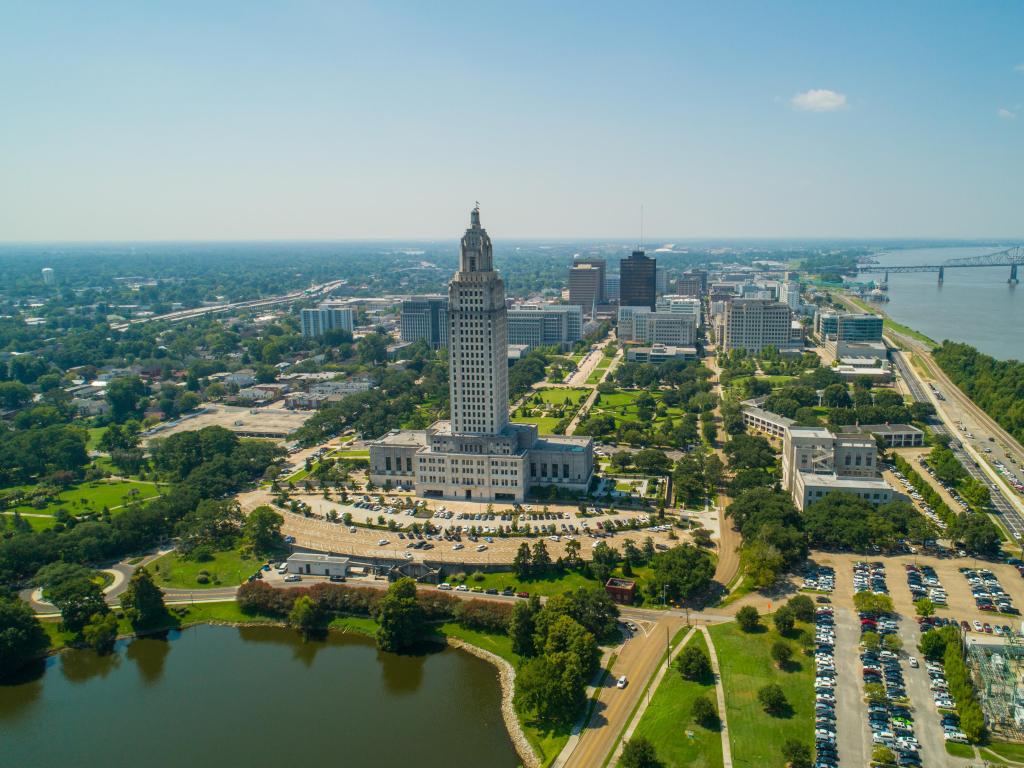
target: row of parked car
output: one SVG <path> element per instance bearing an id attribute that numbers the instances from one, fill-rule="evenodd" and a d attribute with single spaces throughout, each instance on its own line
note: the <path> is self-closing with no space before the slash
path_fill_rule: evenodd
<path id="1" fill-rule="evenodd" d="M 928 504 L 915 486 L 910 482 L 906 476 L 894 467 L 890 469 L 897 479 L 905 488 L 912 499 L 914 499 L 929 520 L 940 530 L 945 531 L 947 527 L 945 521 L 941 519 L 934 509 Z M 931 472 L 930 467 L 924 465 L 927 470 Z"/>
<path id="2" fill-rule="evenodd" d="M 935 605 L 945 606 L 948 602 L 947 594 L 940 581 L 935 570 L 930 565 L 919 566 L 911 564 L 905 564 L 908 587 L 914 600 L 929 598 Z"/>
<path id="3" fill-rule="evenodd" d="M 906 698 L 905 684 L 898 654 L 888 650 L 877 651 L 865 649 L 861 654 L 865 683 L 881 684 L 885 687 L 887 698 L 884 702 L 876 701 L 868 703 L 868 722 L 874 745 L 888 747 L 896 756 L 898 766 L 917 766 L 922 763 L 919 755 L 920 745 L 915 734 L 913 716 L 908 707 L 895 701 Z"/>
<path id="4" fill-rule="evenodd" d="M 875 594 L 889 594 L 886 580 L 884 563 L 878 561 L 872 562 L 856 561 L 853 566 L 854 592 L 871 592 Z"/>
<path id="5" fill-rule="evenodd" d="M 815 741 L 816 757 L 815 768 L 837 768 L 839 761 L 836 743 L 836 708 L 835 690 L 836 682 L 834 613 L 830 605 L 816 608 L 815 617 L 815 663 L 816 669 L 815 692 Z"/>
<path id="6" fill-rule="evenodd" d="M 958 570 L 963 573 L 969 584 L 978 609 L 982 611 L 1018 614 L 1019 610 L 1014 607 L 1010 595 L 1004 590 L 995 574 L 990 569 L 975 569 L 962 567 Z"/>
<path id="7" fill-rule="evenodd" d="M 835 585 L 835 572 L 833 568 L 828 566 L 818 566 L 812 563 L 804 570 L 804 578 L 802 587 L 805 589 L 815 590 L 830 593 L 834 591 Z"/>

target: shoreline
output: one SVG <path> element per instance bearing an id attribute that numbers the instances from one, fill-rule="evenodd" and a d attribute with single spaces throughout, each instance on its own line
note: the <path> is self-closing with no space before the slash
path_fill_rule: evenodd
<path id="1" fill-rule="evenodd" d="M 514 749 L 526 768 L 540 768 L 541 762 L 526 736 L 514 707 L 515 681 L 515 670 L 508 661 L 489 651 L 459 638 L 443 636 L 443 644 L 438 636 L 426 638 L 427 642 L 442 644 L 454 649 L 462 651 L 489 663 L 496 668 L 501 696 L 500 708 L 503 722 Z M 252 621 L 235 621 L 210 618 L 176 627 L 117 635 L 117 641 L 148 637 L 205 625 L 240 628 L 265 627 L 288 629 L 290 625 L 280 620 Z M 351 633 L 370 638 L 371 634 L 352 627 L 328 627 L 327 631 L 345 634 Z M 50 649 L 42 658 L 48 658 L 72 649 L 80 649 L 70 645 Z"/>

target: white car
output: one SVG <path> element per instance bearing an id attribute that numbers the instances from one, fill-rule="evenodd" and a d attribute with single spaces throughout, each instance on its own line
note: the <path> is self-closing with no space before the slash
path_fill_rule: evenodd
<path id="1" fill-rule="evenodd" d="M 448 583 L 442 583 L 438 585 L 437 589 L 440 590 L 444 591 L 448 591 L 452 590 L 452 586 Z"/>
<path id="2" fill-rule="evenodd" d="M 300 574 L 290 574 L 286 576 L 282 579 L 286 582 L 298 582 L 302 580 Z"/>
<path id="3" fill-rule="evenodd" d="M 388 540 L 383 538 L 378 541 L 378 546 L 385 546 L 388 544 Z"/>
<path id="4" fill-rule="evenodd" d="M 478 552 L 482 552 L 486 550 L 487 546 L 483 544 L 481 544 L 476 547 L 476 551 Z"/>
<path id="5" fill-rule="evenodd" d="M 908 660 L 909 665 L 914 668 L 918 668 L 919 664 L 916 658 L 914 657 L 909 657 Z"/>
<path id="6" fill-rule="evenodd" d="M 627 686 L 628 682 L 626 675 L 621 675 L 618 679 L 616 683 L 617 688 L 623 689 Z"/>
<path id="7" fill-rule="evenodd" d="M 465 592 L 469 591 L 468 585 L 464 584 L 459 584 L 459 585 L 455 587 L 455 591 Z"/>

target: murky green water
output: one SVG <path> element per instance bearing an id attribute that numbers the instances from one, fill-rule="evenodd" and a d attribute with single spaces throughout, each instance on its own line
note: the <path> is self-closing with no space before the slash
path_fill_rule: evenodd
<path id="1" fill-rule="evenodd" d="M 366 637 L 332 634 L 324 641 L 303 643 L 293 631 L 276 628 L 236 628 L 199 626 L 166 638 L 123 641 L 112 656 L 100 657 L 91 652 L 72 651 L 51 658 L 25 681 L 0 686 L 0 766 L 82 768 L 131 766 L 195 768 L 326 766 L 415 766 L 419 768 L 466 766 L 515 766 L 519 763 L 501 718 L 498 678 L 492 665 L 463 652 L 439 648 L 421 655 L 381 654 Z"/>

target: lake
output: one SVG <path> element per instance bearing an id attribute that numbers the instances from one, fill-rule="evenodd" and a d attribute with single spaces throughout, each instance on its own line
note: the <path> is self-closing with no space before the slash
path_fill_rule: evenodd
<path id="1" fill-rule="evenodd" d="M 939 286 L 936 273 L 889 274 L 889 300 L 880 306 L 896 320 L 940 342 L 945 339 L 965 342 L 985 353 L 1000 359 L 1024 359 L 1024 285 L 1008 286 L 1009 267 L 980 268 L 953 268 L 945 270 L 944 283 Z M 876 254 L 881 265 L 940 264 L 949 259 L 977 256 L 1003 250 L 997 247 L 951 247 L 908 249 Z M 1024 281 L 1024 268 L 1019 268 L 1019 277 Z M 882 275 L 871 276 L 881 281 Z"/>
<path id="2" fill-rule="evenodd" d="M 495 667 L 467 653 L 439 646 L 422 655 L 399 655 L 379 652 L 372 640 L 358 635 L 331 633 L 325 641 L 303 643 L 294 631 L 270 627 L 244 628 L 197 626 L 161 639 L 120 641 L 114 654 L 102 658 L 89 651 L 68 651 L 48 659 L 43 670 L 24 682 L 0 686 L 0 766 L 80 768 L 133 766 L 189 768 L 280 767 L 324 765 L 436 768 L 459 766 L 516 766 L 520 763 L 501 718 L 499 686 Z"/>

